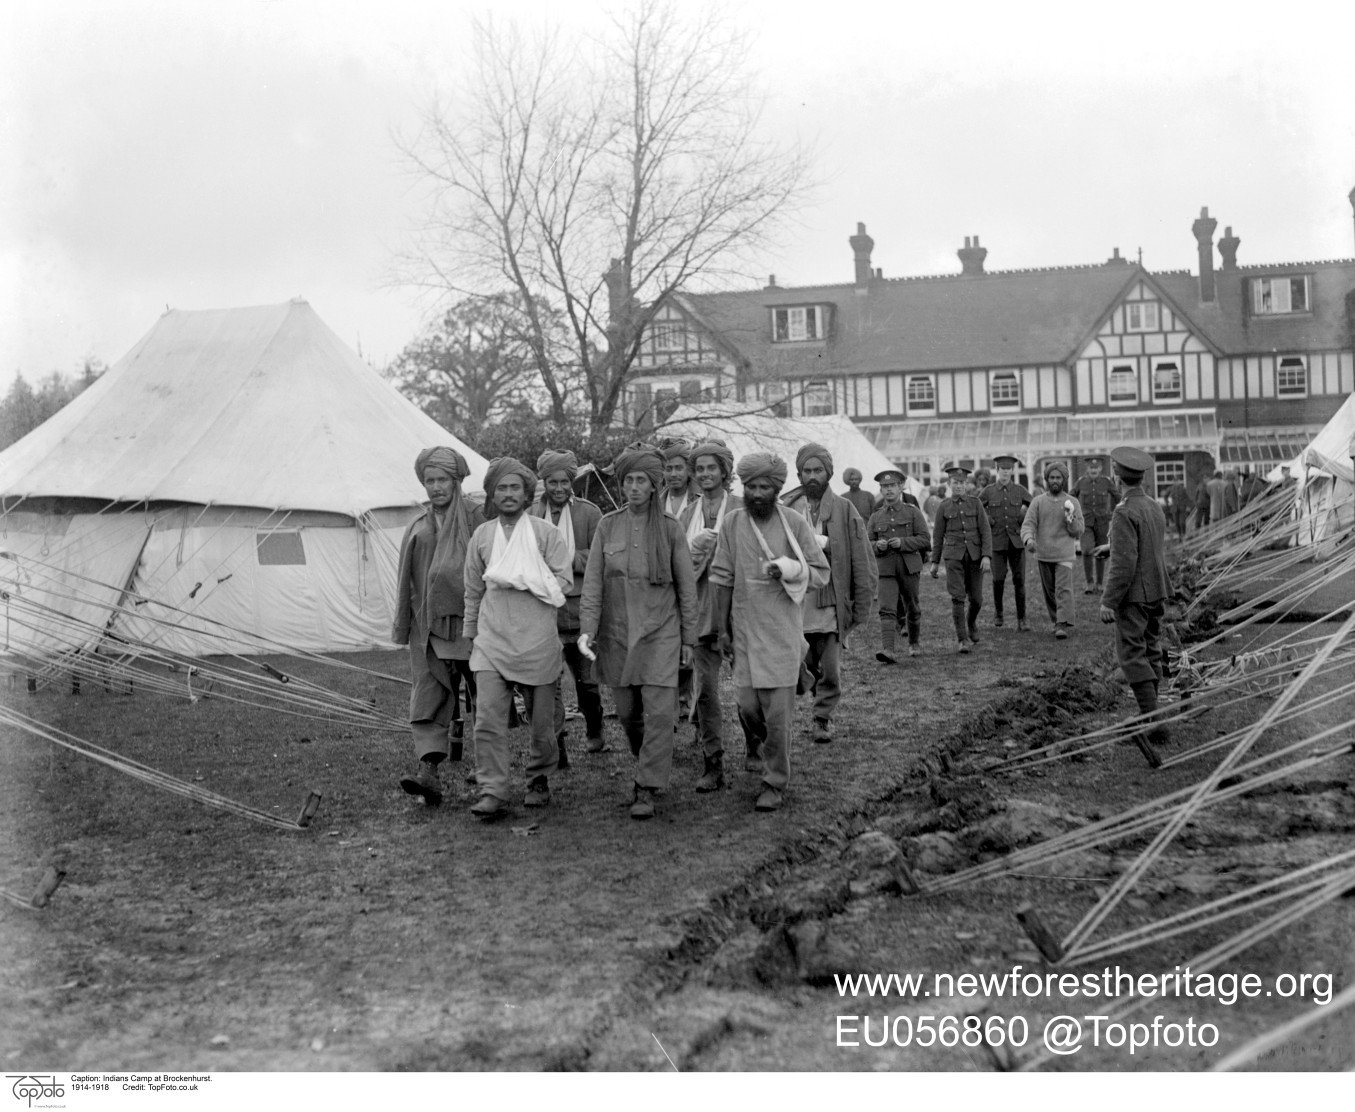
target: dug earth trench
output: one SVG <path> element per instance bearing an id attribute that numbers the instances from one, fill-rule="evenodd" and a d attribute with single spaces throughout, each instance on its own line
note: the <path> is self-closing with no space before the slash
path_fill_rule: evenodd
<path id="1" fill-rule="evenodd" d="M 1 908 L 0 1054 L 13 1069 L 388 1070 L 549 1069 L 871 1070 L 996 1068 L 988 1051 L 960 1043 L 869 1046 L 838 1017 L 908 1019 L 913 1030 L 971 1013 L 1025 1021 L 1032 1050 L 1048 1015 L 1105 1011 L 1107 1000 L 936 996 L 932 976 L 1042 969 L 1013 912 L 1032 902 L 1056 934 L 1068 929 L 1132 861 L 1147 839 L 1106 845 L 939 896 L 902 890 L 1042 840 L 1200 779 L 1207 761 L 1151 772 L 1134 746 L 1115 746 L 1016 774 L 996 768 L 1006 758 L 1129 712 L 1089 601 L 1079 599 L 1082 621 L 1075 639 L 988 629 L 977 653 L 957 658 L 937 633 L 923 657 L 891 669 L 874 664 L 870 638 L 851 646 L 833 745 L 811 745 L 802 725 L 794 741 L 794 779 L 787 809 L 768 817 L 751 811 L 757 782 L 732 744 L 724 792 L 694 794 L 702 762 L 686 728 L 678 737 L 672 786 L 650 824 L 626 819 L 631 759 L 612 721 L 608 754 L 573 754 L 573 768 L 552 778 L 552 806 L 484 827 L 466 813 L 472 790 L 461 784 L 438 810 L 414 805 L 395 785 L 408 760 L 405 739 L 169 697 L 7 693 L 26 712 L 167 772 L 290 817 L 310 787 L 326 797 L 311 831 L 282 834 L 171 796 L 7 729 L 0 753 L 0 835 L 9 848 L 0 885 L 29 889 L 47 863 L 61 863 L 68 880 L 42 913 Z M 1346 848 L 1355 825 L 1348 757 L 1255 798 L 1243 798 L 1195 818 L 1109 922 L 1116 933 Z M 1218 1045 L 1138 1052 L 1094 1047 L 1061 1060 L 1063 1069 L 1201 1069 L 1255 1034 L 1313 1004 L 1310 997 L 1166 1002 L 1152 1011 L 1218 1026 Z M 1338 900 L 1228 966 L 1262 975 L 1331 974 L 1340 986 L 1355 972 L 1353 900 Z M 1230 932 L 1227 924 L 1118 958 L 1135 973 L 1173 967 Z M 1351 1032 L 1333 1019 L 1300 1057 L 1270 1068 L 1334 1068 Z M 1174 744 L 1183 747 L 1260 713 L 1253 699 L 1190 723 Z M 844 975 L 923 973 L 926 987 L 874 996 L 839 984 Z M 399 716 L 404 692 L 391 683 L 376 692 L 382 708 Z M 924 605 L 941 613 L 940 585 L 924 582 Z M 371 666 L 398 671 L 399 656 L 372 653 Z"/>

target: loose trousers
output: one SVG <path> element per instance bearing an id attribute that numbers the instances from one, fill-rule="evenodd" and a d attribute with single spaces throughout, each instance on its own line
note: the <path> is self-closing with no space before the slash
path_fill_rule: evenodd
<path id="1" fill-rule="evenodd" d="M 693 659 L 694 686 L 692 708 L 692 718 L 704 757 L 711 757 L 723 753 L 723 719 L 719 696 L 719 672 L 722 659 L 714 639 L 701 640 L 694 648 Z"/>
<path id="2" fill-rule="evenodd" d="M 1010 569 L 1012 579 L 1016 616 L 1018 621 L 1026 619 L 1025 549 L 1018 547 L 1009 547 L 1001 550 L 994 549 L 992 556 L 992 588 L 995 616 L 1000 618 L 1003 614 L 1004 606 L 1005 580 Z"/>
<path id="3" fill-rule="evenodd" d="M 827 633 L 804 633 L 807 646 L 803 664 L 813 678 L 814 697 L 813 718 L 828 723 L 841 696 L 841 663 L 839 638 L 837 632 Z M 781 689 L 751 689 L 777 691 Z"/>
<path id="4" fill-rule="evenodd" d="M 416 759 L 422 760 L 431 756 L 445 758 L 451 754 L 451 744 L 448 731 L 454 721 L 461 719 L 473 722 L 476 702 L 476 682 L 467 660 L 438 658 L 430 644 L 425 644 L 421 655 L 423 668 L 415 667 L 411 696 L 411 734 Z M 411 644 L 411 653 L 420 651 Z"/>
<path id="5" fill-rule="evenodd" d="M 478 702 L 475 726 L 476 774 L 479 792 L 509 801 L 509 772 L 511 749 L 508 721 L 513 686 L 494 669 L 475 672 Z M 556 770 L 558 758 L 554 721 L 555 683 L 536 686 L 524 685 L 530 718 L 530 743 L 525 772 L 528 781 L 539 775 L 546 775 Z"/>
<path id="6" fill-rule="evenodd" d="M 795 690 L 794 686 L 781 688 L 763 688 L 741 687 L 736 689 L 740 718 L 749 734 L 750 743 L 756 740 L 760 747 L 763 764 L 762 782 L 769 787 L 784 791 L 788 783 L 790 771 L 790 726 L 794 716 Z"/>
<path id="7" fill-rule="evenodd" d="M 587 738 L 601 738 L 603 726 L 603 712 L 598 684 L 594 681 L 591 662 L 580 653 L 574 641 L 562 642 L 564 663 L 573 677 L 579 708 L 584 717 Z M 563 683 L 557 683 L 554 710 L 554 725 L 557 737 L 565 731 L 565 708 L 563 698 Z"/>
<path id="8" fill-rule="evenodd" d="M 671 774 L 674 729 L 677 715 L 677 688 L 673 686 L 646 685 L 612 687 L 613 697 L 621 727 L 638 762 L 634 774 L 634 783 L 639 786 L 659 790 L 667 789 Z"/>
<path id="9" fill-rule="evenodd" d="M 1056 625 L 1072 627 L 1073 621 L 1073 590 L 1072 586 L 1073 566 L 1071 562 L 1038 561 L 1038 568 L 1044 600 L 1050 619 Z"/>

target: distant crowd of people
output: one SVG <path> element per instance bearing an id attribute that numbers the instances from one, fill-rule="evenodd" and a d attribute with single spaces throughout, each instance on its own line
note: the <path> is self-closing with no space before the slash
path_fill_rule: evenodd
<path id="1" fill-rule="evenodd" d="M 410 718 L 416 769 L 400 781 L 405 791 L 435 806 L 445 797 L 439 766 L 473 738 L 477 819 L 493 819 L 511 809 L 510 726 L 520 717 L 530 726 L 524 806 L 550 805 L 549 775 L 568 765 L 566 715 L 559 682 L 569 668 L 591 753 L 605 750 L 600 685 L 607 687 L 635 762 L 629 814 L 650 819 L 671 777 L 674 734 L 680 720 L 691 721 L 704 757 L 697 793 L 724 788 L 726 721 L 718 686 L 723 665 L 731 669 L 746 770 L 762 774 L 756 810 L 779 811 L 790 779 L 790 740 L 797 694 L 811 695 L 812 741 L 828 745 L 842 690 L 842 647 L 853 630 L 880 616 L 879 664 L 921 654 L 920 576 L 945 574 L 958 653 L 969 653 L 978 641 L 984 574 L 990 574 L 995 626 L 1003 626 L 1006 581 L 1011 579 L 1017 629 L 1027 632 L 1025 556 L 1033 557 L 1054 637 L 1067 638 L 1073 628 L 1072 577 L 1080 553 L 1085 593 L 1101 593 L 1101 619 L 1116 623 L 1121 665 L 1143 711 L 1154 710 L 1162 672 L 1158 637 L 1166 598 L 1165 513 L 1141 486 L 1153 458 L 1130 447 L 1111 452 L 1113 479 L 1094 456 L 1071 488 L 1066 464 L 1050 463 L 1033 493 L 1015 480 L 1016 457 L 998 454 L 993 471 L 974 472 L 958 460 L 945 468 L 949 482 L 919 505 L 903 472 L 890 467 L 873 476 L 881 495 L 862 491 L 860 470 L 845 470 L 846 494 L 831 490 L 835 460 L 824 444 L 803 444 L 795 459 L 797 485 L 788 491 L 789 465 L 774 453 L 752 452 L 737 460 L 723 441 L 636 443 L 611 463 L 622 507 L 607 514 L 574 492 L 580 462 L 570 451 L 546 450 L 531 467 L 511 457 L 490 462 L 482 502 L 462 491 L 467 461 L 450 446 L 425 449 L 414 463 L 429 502 L 408 528 L 400 551 L 394 641 L 411 649 Z"/>

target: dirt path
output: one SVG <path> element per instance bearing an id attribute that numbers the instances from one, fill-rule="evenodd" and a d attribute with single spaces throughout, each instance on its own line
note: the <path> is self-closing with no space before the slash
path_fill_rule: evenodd
<path id="1" fill-rule="evenodd" d="M 550 810 L 483 827 L 466 814 L 471 792 L 433 812 L 411 804 L 395 785 L 406 758 L 404 742 L 210 703 L 191 705 L 158 697 L 8 693 L 8 698 L 79 735 L 229 795 L 292 816 L 311 785 L 326 795 L 314 829 L 284 834 L 168 796 L 48 746 L 7 733 L 0 755 L 1 884 L 25 891 L 50 859 L 65 862 L 69 879 L 43 914 L 0 907 L 0 939 L 10 971 L 0 989 L 0 1053 L 17 1067 L 92 1070 L 175 1067 L 223 1070 L 671 1069 L 763 1069 L 980 1068 L 968 1056 L 839 1050 L 832 1029 L 845 1004 L 824 982 L 836 971 L 996 969 L 1033 956 L 1010 915 L 1021 898 L 1034 898 L 1062 928 L 1086 907 L 1119 859 L 1107 854 L 1102 874 L 1076 881 L 1009 880 L 941 900 L 901 899 L 862 849 L 872 828 L 899 839 L 973 826 L 963 800 L 944 800 L 970 757 L 1006 753 L 1003 740 L 1074 728 L 1073 719 L 1109 697 L 1094 675 L 1107 642 L 1086 598 L 1076 638 L 1057 643 L 1045 632 L 990 631 L 978 653 L 957 659 L 942 636 L 940 586 L 924 581 L 929 655 L 905 667 L 880 669 L 863 640 L 849 655 L 836 743 L 817 747 L 796 736 L 791 806 L 773 817 L 752 813 L 756 777 L 734 770 L 728 791 L 700 797 L 691 791 L 701 761 L 685 729 L 679 738 L 673 788 L 650 824 L 629 821 L 629 754 L 576 755 L 574 770 L 555 776 Z M 1022 800 L 1050 810 L 1054 827 L 1166 789 L 1129 748 L 1000 782 L 986 776 L 974 809 Z M 1239 857 L 1234 818 L 1182 841 L 1145 913 L 1195 897 L 1170 876 L 1214 872 Z M 1342 901 L 1274 961 L 1319 962 L 1343 976 L 1352 971 L 1350 901 Z M 1032 702 L 1028 688 L 1088 662 L 1072 711 Z M 1349 841 L 1350 816 L 1321 796 L 1329 828 L 1306 833 L 1287 857 L 1318 852 L 1322 838 Z M 1226 1034 L 1231 1046 L 1268 1017 L 1234 1010 Z M 1279 816 L 1247 833 L 1248 846 L 1274 843 Z M 1078 1067 L 1132 1068 L 1142 1063 L 1084 1058 Z M 381 703 L 399 714 L 400 689 L 383 684 Z M 398 655 L 370 654 L 382 668 L 400 669 Z"/>

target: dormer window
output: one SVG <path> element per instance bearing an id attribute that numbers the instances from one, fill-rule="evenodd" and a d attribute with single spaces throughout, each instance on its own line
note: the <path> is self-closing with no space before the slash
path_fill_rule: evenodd
<path id="1" fill-rule="evenodd" d="M 826 315 L 823 306 L 804 306 L 773 309 L 773 342 L 791 342 L 824 339 L 826 334 Z"/>
<path id="2" fill-rule="evenodd" d="M 1257 315 L 1269 315 L 1306 312 L 1310 312 L 1309 281 L 1307 276 L 1294 277 L 1286 276 L 1270 278 L 1255 278 L 1251 280 L 1253 312 Z"/>
<path id="3" fill-rule="evenodd" d="M 681 321 L 673 320 L 657 320 L 651 325 L 650 332 L 653 343 L 653 349 L 657 352 L 683 351 L 684 346 L 685 330 Z"/>
<path id="4" fill-rule="evenodd" d="M 1159 304 L 1155 301 L 1142 301 L 1138 302 L 1126 302 L 1125 309 L 1126 330 L 1130 332 L 1137 332 L 1156 331 L 1159 326 Z"/>

